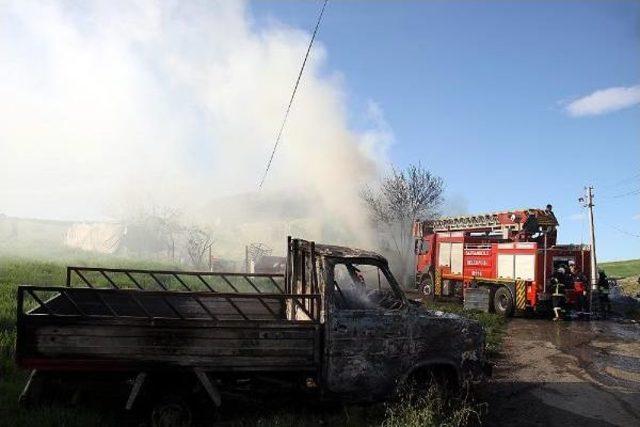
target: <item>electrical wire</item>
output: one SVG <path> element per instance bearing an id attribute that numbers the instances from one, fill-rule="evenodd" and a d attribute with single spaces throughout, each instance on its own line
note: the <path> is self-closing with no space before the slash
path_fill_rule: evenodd
<path id="1" fill-rule="evenodd" d="M 633 175 L 615 182 L 601 186 L 601 188 L 610 189 L 608 188 L 616 187 L 622 184 L 625 184 L 629 182 L 635 181 L 636 179 L 640 179 L 640 173 L 637 173 Z"/>
<path id="2" fill-rule="evenodd" d="M 640 188 L 638 188 L 627 192 L 611 196 L 606 197 L 608 198 L 618 198 L 640 194 Z"/>
<path id="3" fill-rule="evenodd" d="M 608 223 L 603 223 L 606 225 L 623 234 L 634 237 L 639 238 L 640 238 L 640 235 L 638 234 L 632 233 L 622 229 L 618 227 Z"/>
<path id="4" fill-rule="evenodd" d="M 311 38 L 301 67 L 296 80 L 282 123 L 277 134 L 276 140 L 264 173 L 258 187 L 259 191 L 262 188 L 270 168 L 283 133 L 293 102 L 295 96 L 310 52 L 316 36 L 321 23 L 328 0 L 324 0 Z"/>
<path id="5" fill-rule="evenodd" d="M 628 191 L 616 194 L 612 194 L 609 192 L 605 191 L 605 194 L 600 194 L 599 199 L 604 199 L 612 201 L 611 199 L 617 199 L 640 194 L 640 187 L 629 189 L 629 184 L 635 185 L 637 183 L 630 181 L 637 178 L 634 176 L 626 179 L 627 180 L 620 181 L 616 184 L 619 184 L 625 181 L 628 183 L 625 185 L 620 185 L 621 188 L 627 187 Z M 636 176 L 640 177 L 640 173 Z M 610 185 L 607 187 L 611 187 Z"/>
<path id="6" fill-rule="evenodd" d="M 628 192 L 615 195 L 611 196 L 601 196 L 600 199 L 613 199 L 625 197 L 640 194 L 640 188 L 637 188 Z M 640 234 L 636 234 L 625 230 L 604 221 L 603 224 L 623 234 L 636 238 L 640 238 Z M 617 184 L 634 179 L 640 175 L 638 174 L 618 182 Z M 582 240 L 582 234 L 583 230 L 581 230 L 581 242 Z M 583 218 L 583 225 L 584 223 L 584 216 Z"/>

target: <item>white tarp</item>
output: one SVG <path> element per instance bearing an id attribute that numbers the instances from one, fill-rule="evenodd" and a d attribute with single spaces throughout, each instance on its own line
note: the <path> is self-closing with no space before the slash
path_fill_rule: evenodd
<path id="1" fill-rule="evenodd" d="M 125 233 L 125 226 L 115 223 L 78 223 L 70 226 L 66 233 L 65 242 L 66 246 L 83 250 L 108 254 L 114 253 L 118 248 Z"/>

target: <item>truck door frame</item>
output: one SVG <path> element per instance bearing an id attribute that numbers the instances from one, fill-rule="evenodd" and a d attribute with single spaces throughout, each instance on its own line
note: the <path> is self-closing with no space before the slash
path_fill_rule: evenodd
<path id="1" fill-rule="evenodd" d="M 395 379 L 402 374 L 404 367 L 401 356 L 407 351 L 406 346 L 410 341 L 410 325 L 406 320 L 408 304 L 405 297 L 390 271 L 387 264 L 370 258 L 325 258 L 323 264 L 326 298 L 325 339 L 323 377 L 326 387 L 330 392 L 346 395 L 357 395 L 361 400 L 363 392 L 368 393 L 367 397 L 372 400 L 382 397 L 390 391 L 390 387 L 395 386 Z M 369 309 L 338 309 L 335 303 L 337 295 L 333 286 L 335 266 L 343 263 L 366 264 L 376 266 L 381 270 L 393 291 L 403 300 L 403 306 L 398 309 L 373 308 Z"/>

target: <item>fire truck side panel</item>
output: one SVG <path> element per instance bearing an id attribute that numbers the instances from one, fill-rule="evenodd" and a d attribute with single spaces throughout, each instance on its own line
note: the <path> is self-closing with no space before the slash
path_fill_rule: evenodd
<path id="1" fill-rule="evenodd" d="M 492 278 L 496 276 L 495 261 L 495 251 L 492 250 L 492 245 L 488 244 L 466 243 L 464 251 L 464 277 L 483 278 Z"/>
<path id="2" fill-rule="evenodd" d="M 502 262 L 496 276 L 500 280 L 507 282 L 525 282 L 525 295 L 526 301 L 525 308 L 535 305 L 536 301 L 536 283 L 538 283 L 537 272 L 539 263 L 536 256 L 537 244 L 534 242 L 515 242 L 511 243 L 499 243 L 494 245 L 497 249 L 497 256 Z"/>

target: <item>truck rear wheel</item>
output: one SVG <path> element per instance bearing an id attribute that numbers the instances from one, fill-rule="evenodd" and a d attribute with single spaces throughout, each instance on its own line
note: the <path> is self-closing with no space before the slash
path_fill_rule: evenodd
<path id="1" fill-rule="evenodd" d="M 503 286 L 496 290 L 493 299 L 493 306 L 496 313 L 504 317 L 510 317 L 513 315 L 514 307 L 514 302 L 510 290 Z"/>
<path id="2" fill-rule="evenodd" d="M 217 410 L 209 395 L 195 376 L 172 372 L 174 373 L 167 373 L 162 376 L 153 376 L 143 390 L 147 392 L 141 405 L 141 410 L 148 418 L 148 424 L 152 427 L 184 427 L 212 425 L 217 415 Z"/>
<path id="3" fill-rule="evenodd" d="M 178 396 L 168 395 L 158 400 L 153 406 L 151 410 L 151 427 L 191 427 L 193 424 L 193 416 L 191 408 L 182 397 Z"/>

